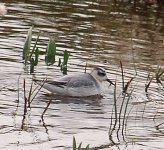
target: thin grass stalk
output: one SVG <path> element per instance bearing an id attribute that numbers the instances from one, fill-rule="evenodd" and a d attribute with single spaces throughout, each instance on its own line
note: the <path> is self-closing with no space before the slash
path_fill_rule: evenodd
<path id="1" fill-rule="evenodd" d="M 146 103 L 145 101 L 144 106 L 142 116 L 142 120 L 143 120 L 145 109 L 146 111 Z"/>
<path id="2" fill-rule="evenodd" d="M 122 88 L 124 92 L 124 73 L 122 63 L 120 60 L 121 71 L 122 79 Z"/>
<path id="3" fill-rule="evenodd" d="M 24 125 L 25 123 L 24 124 L 26 116 L 27 112 L 27 100 L 25 92 L 26 94 L 26 83 L 24 78 L 23 89 L 24 87 L 24 112 L 22 122 L 21 128 L 23 131 L 24 127 Z"/>
<path id="4" fill-rule="evenodd" d="M 119 131 L 121 127 L 121 120 L 122 112 L 125 100 L 126 96 L 126 94 L 124 94 L 124 95 L 120 109 L 119 114 L 119 120 L 118 118 L 119 122 L 119 123 L 117 131 L 117 137 L 119 135 Z M 119 139 L 119 138 L 118 137 L 118 139 Z"/>
<path id="5" fill-rule="evenodd" d="M 129 111 L 127 117 L 126 116 L 125 126 L 127 126 L 128 117 L 130 114 L 130 113 L 132 110 L 134 106 L 134 104 Z M 126 134 L 126 128 L 125 130 L 125 136 Z"/>
<path id="6" fill-rule="evenodd" d="M 115 125 L 113 126 L 116 126 L 117 122 L 117 104 L 116 91 L 116 80 L 115 82 L 114 95 L 114 104 L 115 118 Z"/>
<path id="7" fill-rule="evenodd" d="M 116 82 L 115 80 L 114 96 L 114 102 L 112 110 L 111 119 L 109 130 L 108 135 L 109 133 L 109 139 L 112 143 L 116 143 L 113 141 L 112 134 L 115 129 L 117 122 L 117 118 L 116 120 L 117 116 L 116 113 L 117 115 L 116 110 L 118 109 L 115 108 L 116 104 L 116 99 L 117 101 L 116 94 L 116 85 L 117 87 Z M 115 120 L 114 126 L 113 124 L 113 120 L 114 112 L 115 110 L 115 117 L 116 115 Z M 111 126 L 113 125 L 113 127 Z"/>
<path id="8" fill-rule="evenodd" d="M 113 122 L 113 116 L 114 108 L 112 109 L 111 120 L 109 130 L 108 134 L 109 132 L 109 137 L 111 135 L 113 130 L 112 126 Z"/>
<path id="9" fill-rule="evenodd" d="M 156 129 L 159 130 L 159 126 L 163 125 L 164 123 L 163 121 L 162 123 L 161 123 L 157 125 L 156 124 Z"/>
<path id="10" fill-rule="evenodd" d="M 116 100 L 117 102 L 116 93 L 116 85 L 117 87 L 116 82 L 115 80 L 114 96 L 114 102 L 112 110 L 111 118 L 111 122 L 109 130 L 109 132 L 111 135 L 113 131 L 114 131 L 117 123 L 117 107 Z M 113 120 L 113 116 L 115 113 L 115 122 L 113 127 L 112 129 Z M 110 132 L 111 132 L 111 133 L 110 133 Z"/>
<path id="11" fill-rule="evenodd" d="M 150 98 L 149 97 L 148 90 L 153 79 L 153 76 L 148 83 L 149 84 L 145 85 L 145 90 L 146 96 L 149 101 Z M 142 120 L 143 118 L 146 107 L 146 101 L 145 103 L 142 115 Z"/>
<path id="12" fill-rule="evenodd" d="M 125 125 L 126 126 L 127 125 L 128 117 L 129 116 L 131 111 L 134 106 L 134 104 L 131 109 L 130 109 L 126 118 Z M 131 97 L 132 93 L 134 90 L 136 86 L 137 85 L 135 85 L 132 90 L 128 98 L 129 100 L 132 96 Z M 125 136 L 126 134 L 126 128 L 125 130 Z M 128 103 L 129 103 L 129 102 L 128 101 Z"/>
<path id="13" fill-rule="evenodd" d="M 20 92 L 19 87 L 20 89 L 19 83 L 20 85 L 20 76 L 19 74 L 18 81 L 18 102 L 19 104 L 19 99 L 20 97 L 19 96 Z"/>
<path id="14" fill-rule="evenodd" d="M 134 78 L 131 78 L 127 83 L 125 86 L 124 91 L 124 95 L 120 109 L 119 116 L 119 124 L 117 132 L 117 136 L 119 131 L 120 130 L 121 124 L 121 119 L 123 107 L 125 102 L 126 96 L 127 91 L 130 85 L 130 84 Z"/>
<path id="15" fill-rule="evenodd" d="M 112 144 L 110 145 L 117 145 L 117 144 L 113 139 L 113 138 L 112 134 L 114 130 L 113 129 L 110 135 L 109 134 L 109 139 Z"/>
<path id="16" fill-rule="evenodd" d="M 127 83 L 124 88 L 124 91 L 122 92 L 127 93 L 128 87 L 129 89 L 130 84 L 134 78 L 132 77 Z"/>
<path id="17" fill-rule="evenodd" d="M 150 100 L 148 92 L 148 90 L 153 79 L 153 76 L 148 83 L 149 84 L 145 85 L 145 91 L 147 99 Z M 142 115 L 142 120 L 143 118 L 146 107 L 146 101 L 145 103 Z"/>
<path id="18" fill-rule="evenodd" d="M 52 101 L 52 95 L 51 98 L 48 103 L 41 116 L 42 119 L 47 110 Z"/>
<path id="19" fill-rule="evenodd" d="M 23 119 L 22 120 L 21 129 L 24 130 L 25 121 L 27 110 L 26 108 L 25 110 L 26 106 L 26 102 L 24 105 L 24 110 Z"/>
<path id="20" fill-rule="evenodd" d="M 151 79 L 151 74 L 152 73 L 148 72 L 147 79 L 147 81 Z"/>
<path id="21" fill-rule="evenodd" d="M 112 109 L 111 120 L 109 130 L 109 135 L 111 135 L 113 130 L 112 126 L 113 122 L 113 118 L 114 106 Z"/>
<path id="22" fill-rule="evenodd" d="M 109 133 L 109 141 L 113 142 L 112 143 L 112 145 L 116 145 L 115 141 L 114 141 L 112 136 L 113 132 L 116 128 L 116 121 L 115 119 L 115 123 L 112 129 L 113 119 L 113 115 L 114 109 L 113 107 L 111 117 L 111 121 L 109 130 L 108 135 Z M 119 142 L 119 137 L 117 133 L 117 138 Z"/>
<path id="23" fill-rule="evenodd" d="M 126 117 L 127 109 L 129 102 L 130 99 L 133 91 L 135 89 L 133 88 L 130 93 L 128 97 L 127 102 L 125 106 L 125 109 L 123 118 L 122 129 L 122 134 L 124 140 L 124 135 L 125 121 Z"/>
<path id="24" fill-rule="evenodd" d="M 151 78 L 149 82 L 145 87 L 145 93 L 147 94 L 148 93 L 148 89 L 150 85 L 151 81 L 152 83 L 153 78 Z"/>
<path id="25" fill-rule="evenodd" d="M 114 108 L 112 109 L 111 120 L 109 130 L 108 135 L 109 133 L 109 141 L 112 141 L 110 142 L 115 143 L 113 140 L 112 135 L 112 134 L 115 129 L 115 125 L 112 129 L 113 121 L 113 116 Z"/>
<path id="26" fill-rule="evenodd" d="M 133 78 L 130 78 L 132 79 L 128 82 L 127 83 L 125 86 L 124 79 L 124 73 L 123 68 L 121 60 L 120 62 L 122 77 L 123 89 L 123 93 L 126 93 L 129 86 Z M 119 141 L 119 136 L 118 136 L 121 125 L 121 118 L 122 114 L 121 116 L 123 108 L 126 96 L 126 94 L 124 94 L 124 95 L 120 109 L 119 116 L 119 120 L 118 118 L 119 122 L 118 128 L 117 131 L 117 135 Z"/>
<path id="27" fill-rule="evenodd" d="M 42 124 L 45 129 L 45 131 L 47 134 L 48 135 L 49 135 L 47 126 L 44 120 L 44 118 L 41 118 L 41 120 L 43 124 Z M 48 136 L 48 140 L 50 141 L 51 140 Z"/>
<path id="28" fill-rule="evenodd" d="M 41 86 L 36 86 L 38 87 L 35 87 L 32 91 L 31 95 L 35 94 L 34 93 L 38 88 L 39 87 Z"/>
<path id="29" fill-rule="evenodd" d="M 113 109 L 114 111 L 115 116 L 114 114 L 115 118 L 115 120 L 112 130 L 110 129 L 109 132 L 110 132 L 109 136 L 109 140 L 112 140 L 114 142 L 112 139 L 112 134 L 116 127 L 118 119 L 117 121 L 117 104 L 116 91 L 116 85 L 117 87 L 116 82 L 115 80 L 114 96 L 114 105 L 113 103 L 114 106 L 113 107 L 112 114 L 111 118 L 112 116 L 111 121 L 111 123 L 113 119 L 112 115 L 113 116 Z M 111 126 L 109 127 L 111 128 Z"/>
<path id="30" fill-rule="evenodd" d="M 117 130 L 117 137 L 119 141 L 119 131 L 121 127 L 121 120 L 122 112 L 125 100 L 127 91 L 130 84 L 133 79 L 132 77 L 131 80 L 128 82 L 127 83 L 125 86 L 124 77 L 124 73 L 123 69 L 122 62 L 120 61 L 122 76 L 123 89 L 123 93 L 125 93 L 122 101 L 119 114 L 119 119 L 118 117 L 119 124 Z"/>
<path id="31" fill-rule="evenodd" d="M 30 108 L 31 101 L 29 100 L 31 100 L 32 92 L 33 84 L 33 80 L 30 87 L 30 89 L 28 97 L 28 101 L 27 99 L 28 103 L 28 107 Z"/>
<path id="32" fill-rule="evenodd" d="M 62 63 L 61 59 L 59 57 L 58 65 L 56 66 L 60 67 Z"/>
<path id="33" fill-rule="evenodd" d="M 16 109 L 17 112 L 19 104 L 20 99 L 19 94 L 20 96 L 20 89 L 19 91 L 20 85 L 20 79 L 21 73 L 18 78 L 18 101 Z"/>
<path id="34" fill-rule="evenodd" d="M 44 84 L 47 79 L 43 80 L 43 83 L 35 94 L 33 98 L 31 99 L 31 103 L 35 98 L 36 96 L 42 88 Z M 33 92 L 34 92 L 34 91 L 33 90 Z"/>
<path id="35" fill-rule="evenodd" d="M 24 87 L 24 101 L 26 98 L 26 82 L 24 78 L 23 89 Z"/>

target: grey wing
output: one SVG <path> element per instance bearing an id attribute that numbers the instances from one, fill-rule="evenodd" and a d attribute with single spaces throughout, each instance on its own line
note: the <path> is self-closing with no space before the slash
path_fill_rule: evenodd
<path id="1" fill-rule="evenodd" d="M 55 80 L 49 80 L 45 83 L 51 84 L 49 85 L 54 85 L 54 86 L 63 88 L 67 86 L 72 77 L 73 76 L 67 75 L 62 77 L 57 81 Z"/>
<path id="2" fill-rule="evenodd" d="M 80 74 L 76 76 L 75 76 L 72 78 L 70 80 L 68 84 L 69 87 L 78 87 L 76 88 L 81 87 L 92 87 L 99 86 L 97 82 L 90 74 L 86 73 L 84 74 Z"/>
<path id="3" fill-rule="evenodd" d="M 56 85 L 54 86 L 64 88 L 66 85 L 67 87 L 67 82 L 62 81 L 64 82 L 60 81 L 48 81 L 45 83 L 52 85 Z"/>
<path id="4" fill-rule="evenodd" d="M 55 86 L 63 88 L 67 86 L 68 87 L 75 87 L 73 88 L 77 87 L 75 88 L 82 87 L 87 87 L 89 88 L 92 87 L 90 88 L 95 87 L 99 87 L 99 84 L 97 82 L 90 74 L 86 73 L 79 73 L 81 74 L 72 75 L 68 75 L 64 76 L 57 81 L 47 81 L 47 83 L 51 85 L 55 85 Z"/>

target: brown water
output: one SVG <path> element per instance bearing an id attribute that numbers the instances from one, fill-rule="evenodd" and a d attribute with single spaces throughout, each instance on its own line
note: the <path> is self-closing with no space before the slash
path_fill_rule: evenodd
<path id="1" fill-rule="evenodd" d="M 164 88 L 153 80 L 148 91 L 148 96 L 146 96 L 144 85 L 148 83 L 147 78 L 149 74 L 154 75 L 158 67 L 164 68 L 164 29 L 164 17 L 163 4 L 151 3 L 148 4 L 142 3 L 137 4 L 125 2 L 101 1 L 74 1 L 32 0 L 28 1 L 24 0 L 0 0 L 7 6 L 8 12 L 6 16 L 0 16 L 0 110 L 0 149 L 10 150 L 14 149 L 27 150 L 55 149 L 58 150 L 71 149 L 73 136 L 75 136 L 78 144 L 82 141 L 84 146 L 90 143 L 90 147 L 98 147 L 102 145 L 114 145 L 107 149 L 118 150 L 160 150 L 164 149 L 164 125 L 159 126 L 159 130 L 155 127 L 163 122 L 164 104 Z M 62 53 L 65 49 L 69 51 L 71 55 L 68 63 L 68 74 L 76 72 L 84 72 L 85 65 L 88 64 L 87 71 L 98 65 L 106 68 L 109 78 L 117 82 L 117 106 L 119 111 L 124 95 L 120 95 L 122 88 L 122 81 L 120 65 L 120 61 L 122 61 L 125 74 L 125 80 L 129 81 L 131 77 L 135 77 L 130 87 L 134 90 L 128 106 L 126 127 L 123 134 L 119 128 L 118 121 L 115 130 L 110 130 L 111 136 L 109 139 L 109 128 L 114 129 L 115 119 L 111 119 L 113 113 L 114 93 L 114 87 L 104 84 L 103 98 L 87 99 L 89 98 L 77 99 L 79 98 L 54 97 L 52 102 L 42 121 L 40 117 L 50 98 L 46 93 L 48 92 L 42 89 L 31 104 L 31 109 L 28 109 L 27 115 L 23 116 L 24 112 L 23 85 L 23 79 L 26 78 L 26 88 L 29 89 L 32 76 L 23 69 L 22 56 L 22 49 L 28 29 L 33 25 L 34 35 L 38 32 L 41 34 L 39 44 L 40 49 L 43 53 L 50 37 L 56 40 L 58 56 L 56 57 L 61 58 Z M 39 64 L 35 69 L 35 75 L 50 78 L 63 76 L 56 62 L 55 66 L 46 66 L 44 62 L 44 55 L 41 55 Z M 18 80 L 19 78 L 20 95 L 18 104 Z M 16 112 L 15 117 L 12 112 Z"/>

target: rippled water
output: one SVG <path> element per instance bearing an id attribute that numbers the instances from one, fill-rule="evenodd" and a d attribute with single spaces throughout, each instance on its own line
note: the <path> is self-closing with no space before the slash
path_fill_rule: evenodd
<path id="1" fill-rule="evenodd" d="M 72 145 L 73 135 L 79 144 L 82 140 L 84 147 L 88 144 L 92 147 L 109 146 L 113 150 L 118 149 L 155 150 L 164 148 L 163 140 L 164 124 L 156 128 L 157 125 L 163 122 L 164 104 L 164 90 L 162 85 L 156 83 L 155 79 L 151 82 L 147 96 L 145 92 L 145 84 L 148 84 L 147 78 L 149 74 L 154 75 L 158 67 L 164 68 L 164 45 L 163 18 L 164 14 L 163 9 L 163 4 L 152 3 L 145 5 L 145 3 L 136 3 L 105 1 L 65 1 L 41 0 L 37 1 L 33 0 L 28 1 L 22 0 L 2 0 L 8 9 L 8 13 L 4 16 L 0 16 L 0 93 L 0 136 L 2 140 L 0 142 L 0 148 L 7 149 L 34 150 L 41 149 L 71 149 Z M 40 31 L 39 49 L 45 53 L 46 46 L 50 37 L 55 39 L 57 46 L 57 60 L 66 48 L 71 54 L 68 64 L 68 74 L 79 71 L 83 73 L 87 61 L 87 71 L 98 65 L 106 68 L 109 78 L 117 82 L 117 108 L 119 113 L 124 96 L 120 94 L 122 90 L 122 79 L 120 65 L 122 60 L 125 76 L 126 83 L 131 77 L 135 77 L 130 87 L 133 91 L 128 105 L 126 125 L 123 134 L 121 123 L 117 122 L 114 131 L 115 118 L 113 109 L 114 97 L 114 87 L 103 83 L 104 87 L 103 98 L 96 98 L 92 99 L 84 98 L 83 99 L 54 96 L 51 104 L 42 121 L 40 117 L 52 96 L 46 95 L 47 91 L 42 89 L 38 94 L 31 104 L 31 109 L 27 109 L 27 115 L 24 116 L 23 81 L 26 78 L 26 87 L 29 91 L 32 76 L 25 70 L 22 61 L 22 49 L 28 29 L 34 25 L 34 35 Z M 57 62 L 54 66 L 46 66 L 44 62 L 44 55 L 41 55 L 39 64 L 35 69 L 35 75 L 50 78 L 63 76 L 60 70 L 57 66 Z M 129 97 L 125 97 L 124 109 Z M 111 137 L 109 137 L 109 130 L 111 126 Z M 121 127 L 119 131 L 119 123 Z"/>

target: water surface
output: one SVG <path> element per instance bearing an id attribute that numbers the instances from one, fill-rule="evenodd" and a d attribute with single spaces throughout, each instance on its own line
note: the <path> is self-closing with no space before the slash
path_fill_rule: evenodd
<path id="1" fill-rule="evenodd" d="M 84 146 L 90 143 L 90 147 L 94 147 L 114 145 L 107 149 L 146 150 L 162 150 L 164 147 L 163 125 L 156 128 L 157 125 L 163 122 L 164 103 L 163 105 L 164 95 L 163 86 L 156 83 L 155 79 L 151 82 L 147 96 L 145 92 L 145 84 L 148 84 L 148 75 L 154 75 L 158 68 L 164 66 L 163 19 L 164 14 L 163 9 L 163 4 L 153 3 L 148 4 L 142 3 L 134 4 L 136 3 L 105 1 L 61 1 L 41 0 L 37 1 L 33 0 L 27 1 L 21 0 L 15 1 L 11 0 L 3 1 L 8 9 L 8 13 L 4 16 L 0 16 L 0 88 L 1 92 L 0 97 L 0 133 L 1 139 L 0 148 L 7 149 L 33 150 L 42 149 L 56 149 L 58 150 L 71 149 L 73 136 L 75 136 L 78 143 L 82 141 Z M 70 58 L 68 64 L 68 75 L 77 72 L 83 72 L 87 61 L 87 73 L 94 67 L 98 65 L 105 68 L 109 77 L 112 81 L 117 83 L 117 103 L 118 111 L 121 106 L 123 100 L 122 89 L 122 79 L 120 65 L 120 61 L 122 61 L 125 75 L 125 82 L 129 81 L 131 77 L 135 77 L 130 87 L 129 92 L 134 89 L 128 106 L 126 127 L 122 135 L 121 128 L 118 122 L 109 139 L 109 128 L 113 129 L 115 121 L 115 116 L 113 115 L 114 91 L 114 87 L 104 83 L 103 94 L 103 98 L 96 98 L 92 99 L 84 98 L 80 99 L 55 96 L 52 98 L 52 102 L 42 121 L 40 117 L 48 102 L 51 98 L 44 89 L 41 90 L 31 104 L 31 109 L 27 109 L 27 113 L 24 117 L 23 80 L 26 79 L 26 85 L 27 91 L 29 90 L 32 76 L 24 68 L 22 61 L 22 49 L 28 29 L 33 25 L 34 39 L 39 31 L 40 33 L 39 48 L 44 55 L 49 38 L 55 39 L 57 46 L 57 59 L 60 58 L 64 50 L 70 51 Z M 35 69 L 35 75 L 41 77 L 56 78 L 62 76 L 60 69 L 57 65 L 57 61 L 53 66 L 46 66 L 43 55 L 39 56 L 39 64 Z"/>

